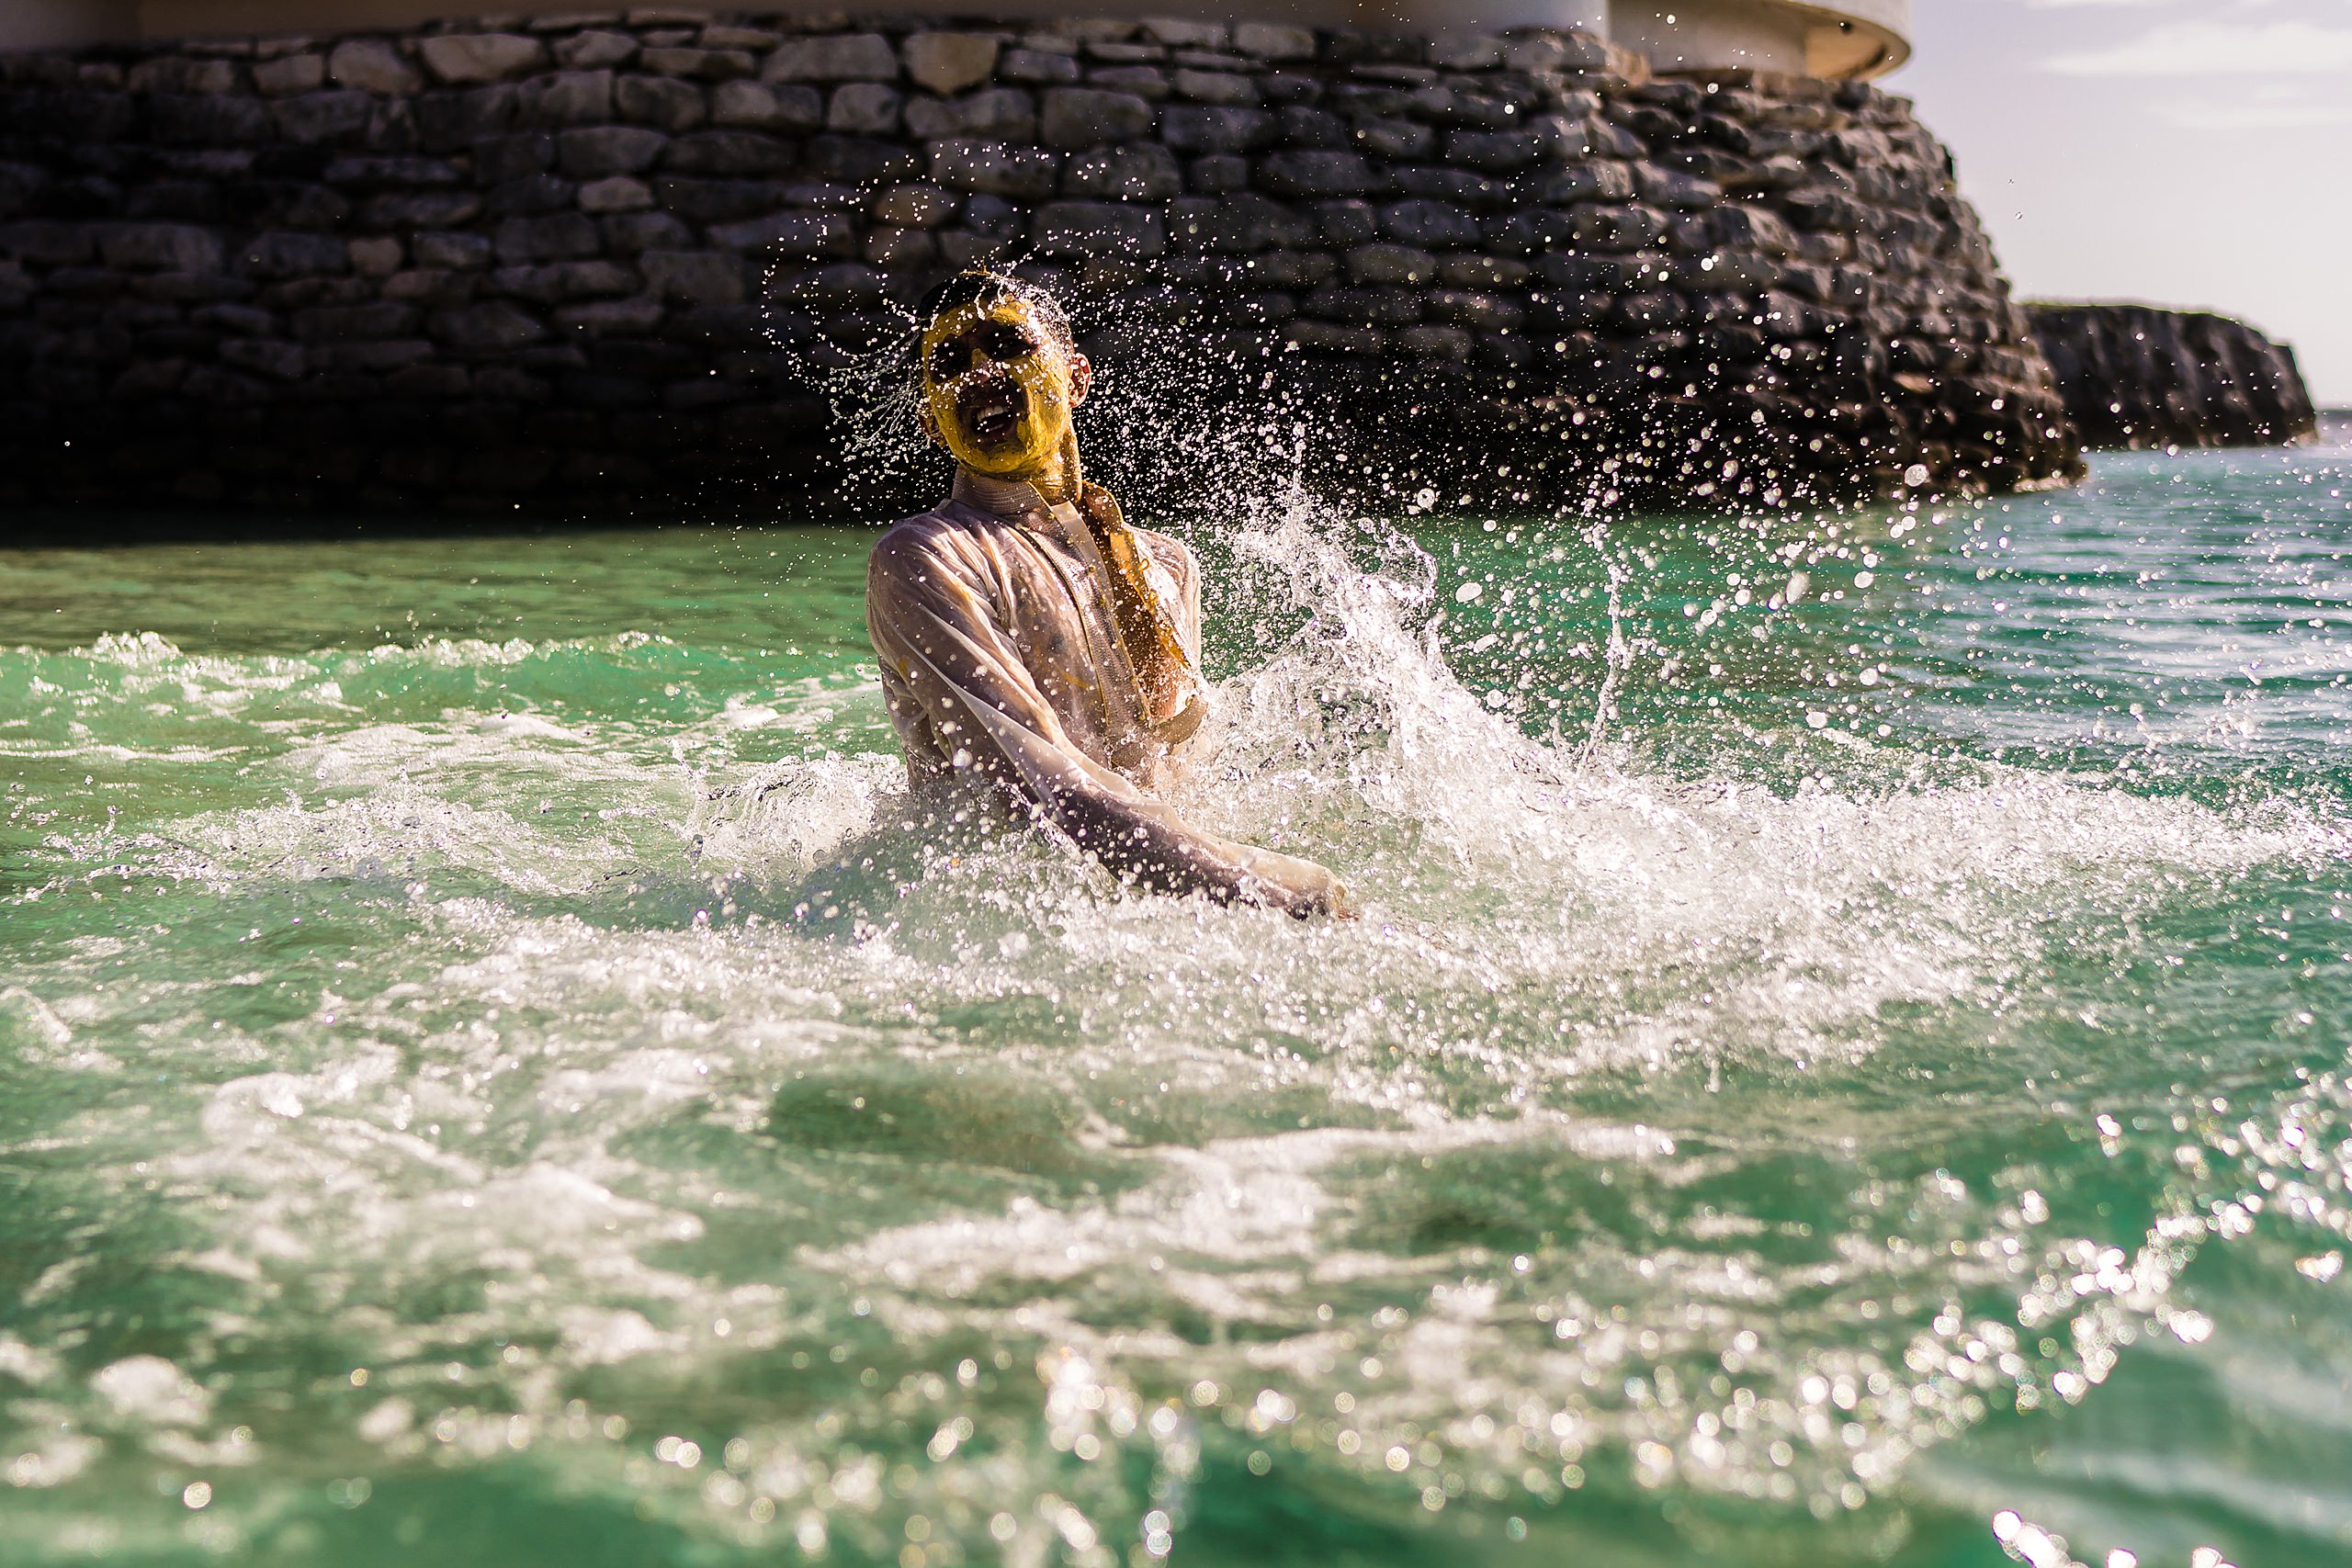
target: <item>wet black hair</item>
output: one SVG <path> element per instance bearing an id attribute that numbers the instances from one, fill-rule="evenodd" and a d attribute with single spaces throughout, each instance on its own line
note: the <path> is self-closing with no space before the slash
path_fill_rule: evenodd
<path id="1" fill-rule="evenodd" d="M 969 304 L 991 305 L 1002 299 L 1012 299 L 1028 308 L 1057 344 L 1067 352 L 1075 349 L 1075 341 L 1067 315 L 1057 301 L 1040 287 L 1014 276 L 988 270 L 975 269 L 955 274 L 925 293 L 915 313 L 920 325 L 917 333 L 925 333 L 942 317 Z"/>

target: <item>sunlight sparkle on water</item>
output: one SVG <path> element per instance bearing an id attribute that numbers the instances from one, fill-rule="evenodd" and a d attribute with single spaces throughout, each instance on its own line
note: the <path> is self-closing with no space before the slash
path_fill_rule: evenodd
<path id="1" fill-rule="evenodd" d="M 1215 828 L 1331 861 L 1366 897 L 1349 928 L 1137 896 L 1029 835 L 915 833 L 857 619 L 865 534 L 703 532 L 28 554 L 0 610 L 0 750 L 11 761 L 0 884 L 9 1321 L 0 1330 L 0 1472 L 25 1558 L 582 1561 L 590 1540 L 657 1562 L 1250 1562 L 1289 1548 L 1428 1563 L 1663 1552 L 1677 1562 L 2325 1563 L 2340 1553 L 2352 1457 L 2326 1400 L 2352 1371 L 2350 1086 L 2344 453 L 2112 457 L 2082 492 L 1816 518 L 1387 518 L 1336 514 L 1272 480 L 1221 516 L 1180 518 L 1211 563 L 1218 728 L 1182 804 Z"/>

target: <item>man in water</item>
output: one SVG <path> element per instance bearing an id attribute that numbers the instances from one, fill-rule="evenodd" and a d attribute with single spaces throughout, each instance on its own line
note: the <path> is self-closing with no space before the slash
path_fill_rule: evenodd
<path id="1" fill-rule="evenodd" d="M 957 461 L 951 497 L 936 509 L 897 524 L 876 543 L 868 570 L 867 617 L 888 704 L 918 795 L 971 781 L 991 788 L 1032 819 L 1054 825 L 1118 874 L 1153 889 L 1265 906 L 1298 916 L 1349 913 L 1343 886 L 1319 864 L 1225 840 L 1190 826 L 1153 794 L 1200 727 L 1207 696 L 1197 672 L 1200 625 L 1198 561 L 1181 541 L 1128 525 L 1107 491 L 1082 479 L 1071 413 L 1091 389 L 1091 369 L 1056 302 L 1035 287 L 993 273 L 965 272 L 935 289 L 924 304 L 919 354 L 924 433 Z"/>

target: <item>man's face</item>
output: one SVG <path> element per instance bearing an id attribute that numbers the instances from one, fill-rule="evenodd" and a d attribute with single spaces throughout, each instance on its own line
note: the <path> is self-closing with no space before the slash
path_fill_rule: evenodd
<path id="1" fill-rule="evenodd" d="M 1070 409 L 1086 396 L 1091 371 L 1083 355 L 1061 347 L 1028 305 L 1013 298 L 965 305 L 943 315 L 926 331 L 921 347 L 925 430 L 965 466 L 999 478 L 1026 478 L 1049 470 L 1071 438 Z"/>

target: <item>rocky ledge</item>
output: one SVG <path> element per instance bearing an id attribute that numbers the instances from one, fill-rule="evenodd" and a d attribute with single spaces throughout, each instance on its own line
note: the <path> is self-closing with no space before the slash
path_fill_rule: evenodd
<path id="1" fill-rule="evenodd" d="M 2069 415 L 2088 447 L 2126 449 L 2280 445 L 2310 439 L 2317 433 L 2316 412 L 2290 347 L 2273 342 L 2246 323 L 2219 315 L 2121 303 L 2035 303 L 2029 307 L 2036 335 L 2053 370 Z"/>
<path id="2" fill-rule="evenodd" d="M 1064 290 L 1107 378 L 1136 374 L 1171 333 L 1202 360 L 1236 368 L 1207 390 L 1228 403 L 1291 386 L 1332 415 L 1324 467 L 1533 502 L 1770 504 L 1893 491 L 1997 489 L 2073 475 L 2078 458 L 2044 360 L 1939 147 L 1899 100 L 1860 85 L 1747 74 L 1664 82 L 1589 35 L 1542 31 L 1434 39 L 1249 24 L 706 16 L 666 9 L 361 36 L 253 39 L 0 58 L 0 504 L 134 503 L 269 510 L 774 515 L 839 494 L 840 468 L 809 374 L 904 330 L 890 309 L 950 267 L 1008 261 Z"/>

